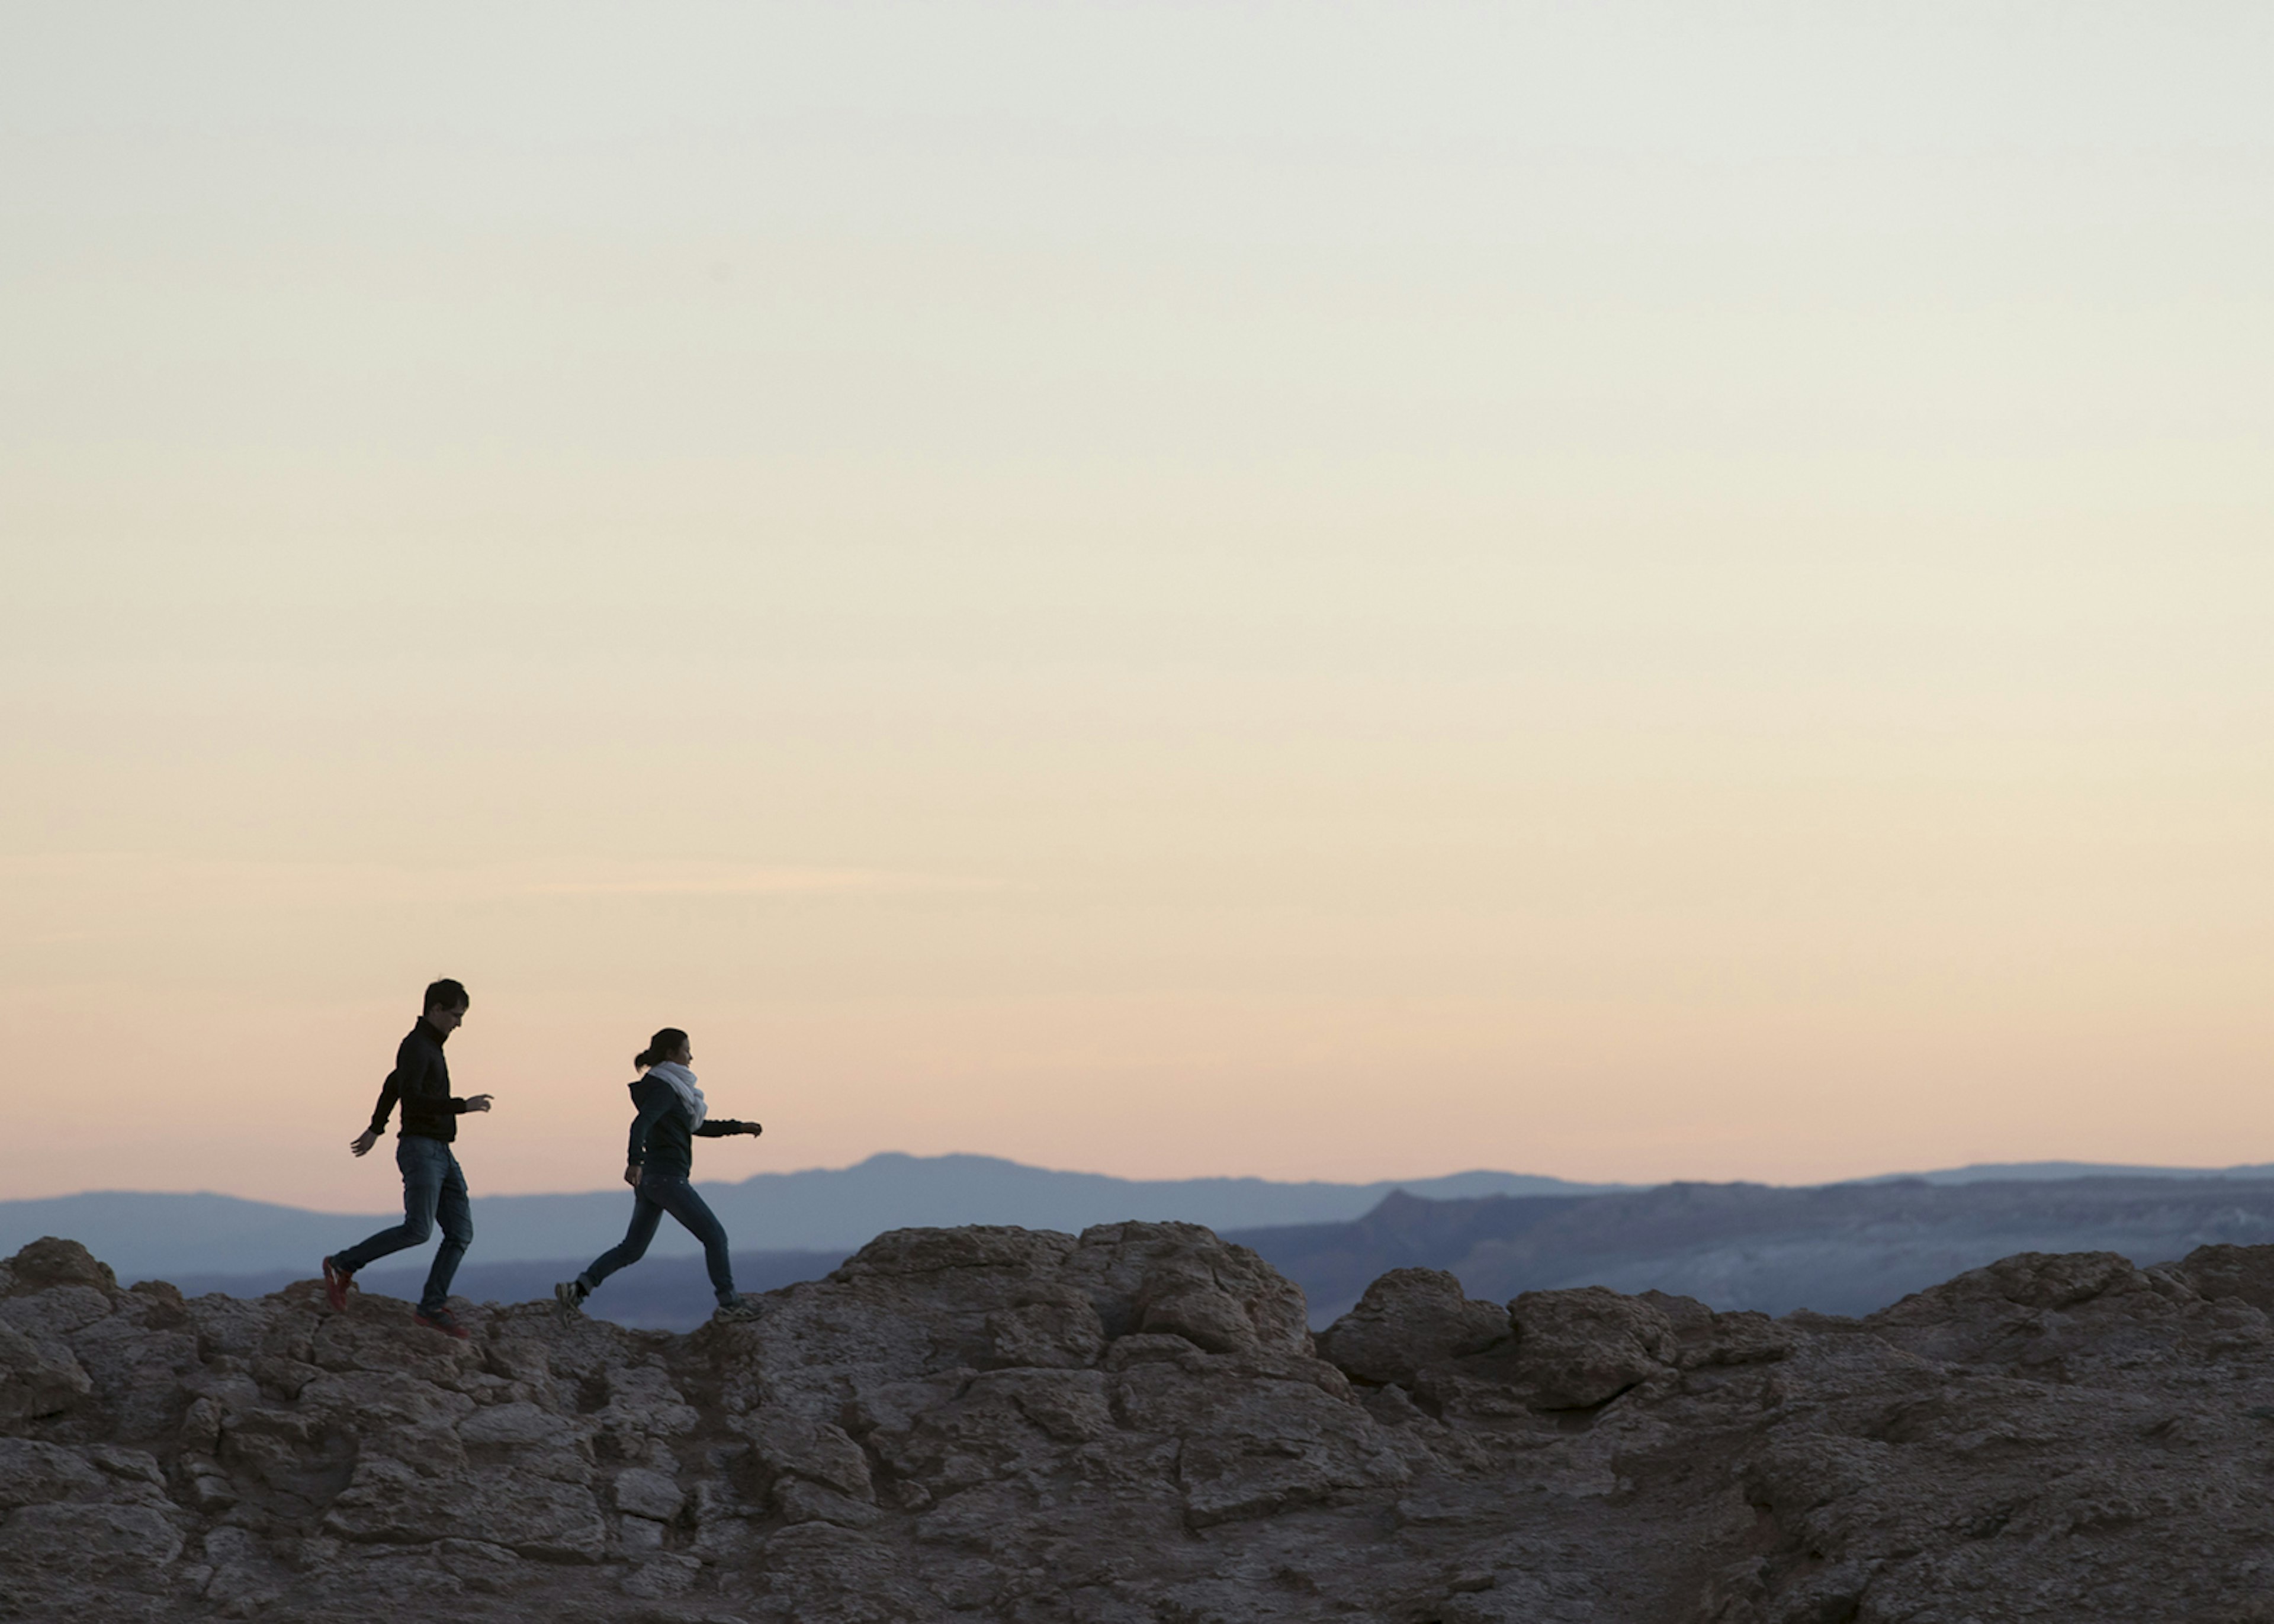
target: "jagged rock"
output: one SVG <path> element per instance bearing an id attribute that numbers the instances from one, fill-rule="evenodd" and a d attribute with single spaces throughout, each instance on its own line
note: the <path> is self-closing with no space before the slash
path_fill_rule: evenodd
<path id="1" fill-rule="evenodd" d="M 2146 1270 L 2111 1254 L 2015 1256 L 1859 1320 L 1720 1313 L 1686 1297 L 1583 1289 L 1480 1304 L 1428 1270 L 1387 1275 L 1313 1348 L 1299 1295 L 1250 1253 L 1191 1226 L 1126 1223 L 1070 1237 L 997 1228 L 885 1235 L 831 1277 L 772 1294 L 761 1320 L 674 1337 L 558 1318 L 549 1304 L 460 1307 L 474 1337 L 460 1344 L 414 1326 L 407 1304 L 372 1297 L 333 1316 L 311 1282 L 252 1303 L 118 1286 L 83 1250 L 48 1240 L 0 1267 L 0 1617 L 369 1621 L 436 1613 L 472 1620 L 912 1624 L 960 1618 L 1038 1624 L 1190 1624 L 1378 1618 L 1401 1624 L 1947 1624 L 2009 1619 L 2233 1621 L 2274 1618 L 2274 1564 L 2263 1555 L 2265 1461 L 2274 1457 L 2274 1249 L 2212 1247 Z"/>
<path id="2" fill-rule="evenodd" d="M 1516 1366 L 1521 1379 L 1534 1388 L 1544 1409 L 1583 1409 L 1599 1405 L 1666 1371 L 1675 1363 L 1677 1346 L 1671 1322 L 1661 1310 L 1642 1298 L 1625 1297 L 1600 1286 L 1525 1293 L 1511 1302 L 1508 1310 L 1516 1331 Z"/>
<path id="3" fill-rule="evenodd" d="M 2274 1247 L 2211 1244 L 2196 1248 L 2170 1269 L 2172 1275 L 2207 1300 L 2236 1300 L 2274 1316 Z"/>
<path id="4" fill-rule="evenodd" d="M 74 1241 L 48 1236 L 27 1244 L 9 1261 L 7 1283 L 0 1290 L 0 1296 L 51 1292 L 55 1288 L 79 1285 L 105 1294 L 117 1291 L 116 1274 Z"/>
<path id="5" fill-rule="evenodd" d="M 436 1542 L 436 1558 L 440 1567 L 470 1590 L 505 1596 L 540 1580 L 544 1572 L 501 1546 L 486 1541 L 453 1538 Z"/>
<path id="6" fill-rule="evenodd" d="M 1512 1335 L 1509 1311 L 1498 1304 L 1468 1299 L 1456 1276 L 1442 1270 L 1407 1267 L 1389 1271 L 1369 1286 L 1356 1306 L 1319 1339 L 1319 1354 L 1358 1380 L 1411 1385 L 1419 1371 L 1440 1361 L 1482 1352 Z"/>
<path id="7" fill-rule="evenodd" d="M 1746 1311 L 1718 1312 L 1695 1299 L 1652 1290 L 1640 1293 L 1635 1299 L 1665 1315 L 1677 1342 L 1676 1363 L 1684 1369 L 1773 1362 L 1788 1356 L 1794 1346 L 1793 1333 L 1763 1313 Z"/>
<path id="8" fill-rule="evenodd" d="M 24 1439 L 0 1438 L 0 1510 L 47 1502 L 84 1499 L 101 1492 L 104 1476 L 81 1454 L 51 1444 Z"/>
<path id="9" fill-rule="evenodd" d="M 742 1430 L 751 1439 L 757 1460 L 769 1471 L 776 1475 L 793 1474 L 850 1498 L 872 1502 L 875 1498 L 869 1458 L 860 1444 L 835 1425 L 787 1410 L 768 1407 L 742 1418 Z"/>
<path id="10" fill-rule="evenodd" d="M 94 1389 L 93 1380 L 68 1349 L 51 1337 L 27 1335 L 10 1325 L 0 1324 L 0 1424 L 61 1415 Z"/>
<path id="11" fill-rule="evenodd" d="M 673 1477 L 654 1470 L 634 1467 L 617 1472 L 612 1484 L 612 1495 L 614 1507 L 622 1513 L 659 1522 L 668 1522 L 678 1515 L 686 1496 Z"/>
<path id="12" fill-rule="evenodd" d="M 132 1583 L 155 1575 L 180 1556 L 184 1542 L 172 1517 L 159 1509 L 143 1506 L 34 1504 L 12 1511 L 0 1530 L 0 1568 L 62 1575 L 82 1581 L 109 1577 Z"/>

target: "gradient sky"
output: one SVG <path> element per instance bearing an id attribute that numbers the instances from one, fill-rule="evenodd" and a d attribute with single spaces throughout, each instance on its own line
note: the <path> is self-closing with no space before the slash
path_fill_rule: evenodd
<path id="1" fill-rule="evenodd" d="M 7 6 L 0 24 L 0 1195 L 200 1188 L 350 1210 L 394 1202 L 393 1167 L 345 1155 L 428 977 L 457 974 L 475 995 L 453 1066 L 500 1102 L 460 1143 L 478 1192 L 602 1187 L 620 1167 L 629 1056 L 659 1024 L 689 1027 L 712 1101 L 770 1132 L 705 1152 L 706 1177 L 959 1149 L 1127 1175 L 1378 1178 L 1490 1166 L 1588 1178 L 1824 1178 L 1978 1160 L 2274 1161 L 2274 11 L 2071 2 L 2067 4 Z"/>

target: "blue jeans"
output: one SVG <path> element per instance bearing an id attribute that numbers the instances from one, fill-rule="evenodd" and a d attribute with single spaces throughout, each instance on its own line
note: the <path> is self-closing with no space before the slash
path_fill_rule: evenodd
<path id="1" fill-rule="evenodd" d="M 351 1274 L 380 1257 L 427 1242 L 438 1221 L 443 1236 L 418 1306 L 427 1313 L 443 1307 L 455 1272 L 472 1238 L 470 1198 L 461 1169 L 448 1143 L 421 1136 L 401 1135 L 395 1158 L 403 1180 L 404 1222 L 381 1231 L 332 1258 L 336 1267 Z"/>
<path id="2" fill-rule="evenodd" d="M 709 1276 L 719 1302 L 723 1305 L 736 1301 L 725 1231 L 713 1213 L 684 1177 L 645 1176 L 636 1192 L 633 1214 L 624 1240 L 593 1262 L 577 1279 L 589 1293 L 614 1272 L 643 1258 L 656 1232 L 661 1217 L 666 1211 L 703 1244 Z"/>

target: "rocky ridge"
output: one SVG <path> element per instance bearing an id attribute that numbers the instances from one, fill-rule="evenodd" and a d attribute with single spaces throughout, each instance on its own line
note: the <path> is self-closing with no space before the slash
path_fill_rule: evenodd
<path id="1" fill-rule="evenodd" d="M 0 1616 L 92 1620 L 461 1619 L 892 1624 L 956 1619 L 1081 1624 L 1222 1624 L 1346 1618 L 1406 1624 L 1983 1624 L 2020 1619 L 2274 1620 L 2274 1247 L 2213 1246 L 2144 1271 L 2112 1253 L 2026 1254 L 1972 1272 L 1863 1320 L 1714 1312 L 1690 1299 L 1587 1288 L 1475 1302 L 1445 1273 L 1397 1269 L 1316 1339 L 1299 1292 L 1251 1252 L 1192 1225 L 1122 1223 L 1070 1236 L 997 1227 L 885 1234 L 827 1278 L 771 1293 L 761 1320 L 679 1336 L 557 1319 L 550 1304 L 463 1306 L 469 1342 L 414 1327 L 407 1304 L 365 1297 L 333 1315 L 312 1282 L 253 1301 L 117 1282 L 75 1243 L 41 1240 L 0 1268 Z"/>

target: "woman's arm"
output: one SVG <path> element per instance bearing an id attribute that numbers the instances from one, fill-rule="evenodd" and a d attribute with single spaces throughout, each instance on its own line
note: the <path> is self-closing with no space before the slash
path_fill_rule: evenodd
<path id="1" fill-rule="evenodd" d="M 733 1119 L 708 1119 L 693 1132 L 698 1137 L 725 1137 L 741 1134 L 756 1136 L 764 1132 L 760 1124 Z"/>

